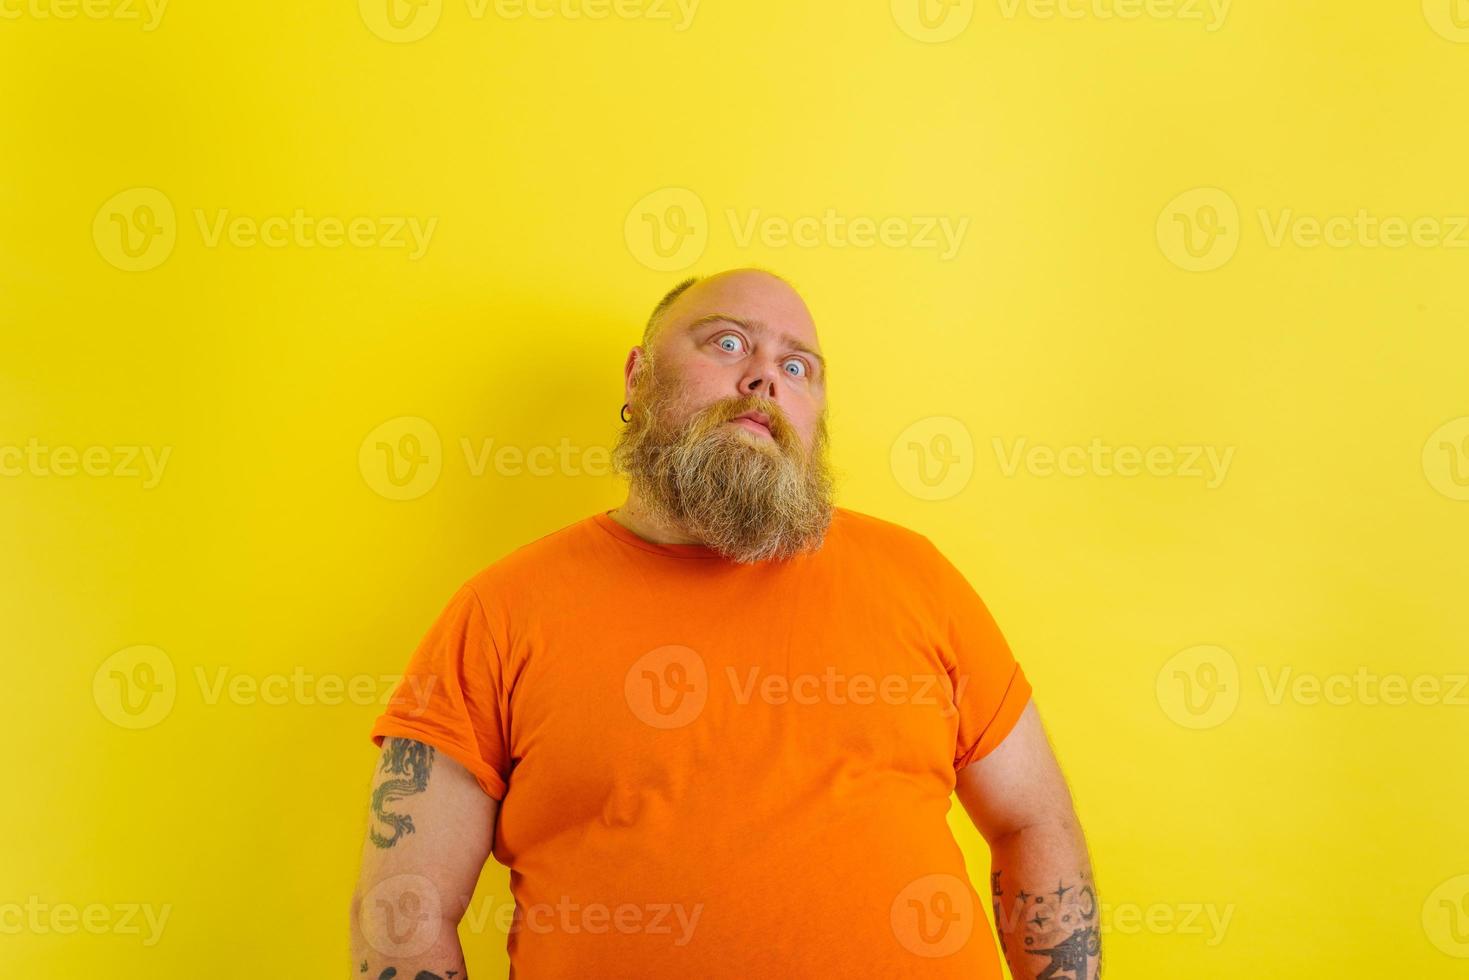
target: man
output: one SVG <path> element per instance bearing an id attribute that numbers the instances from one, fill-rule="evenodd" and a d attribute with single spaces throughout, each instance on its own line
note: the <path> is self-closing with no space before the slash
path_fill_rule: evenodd
<path id="1" fill-rule="evenodd" d="M 523 546 L 466 581 L 425 637 L 371 737 L 382 747 L 352 918 L 352 975 L 380 979 L 465 977 L 457 930 L 487 855 L 510 867 L 515 904 L 505 928 L 513 976 L 540 977 L 1001 977 L 1000 960 L 946 817 L 954 792 L 992 850 L 990 897 L 1003 950 L 1015 978 L 1093 980 L 1100 975 L 1099 907 L 1084 839 L 1021 669 L 978 595 L 924 535 L 832 504 L 826 429 L 826 366 L 808 308 L 785 280 L 746 268 L 680 284 L 659 304 L 625 365 L 624 430 L 613 457 L 631 483 L 626 501 Z"/>

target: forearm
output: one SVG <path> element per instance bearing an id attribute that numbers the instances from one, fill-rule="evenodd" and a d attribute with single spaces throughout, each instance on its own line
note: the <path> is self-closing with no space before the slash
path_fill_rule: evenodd
<path id="1" fill-rule="evenodd" d="M 381 905 L 376 909 L 358 908 L 355 901 L 351 920 L 351 980 L 467 980 L 466 968 L 455 923 L 446 918 L 415 917 L 410 909 L 405 912 L 402 906 L 392 909 Z"/>
<path id="2" fill-rule="evenodd" d="M 361 868 L 350 908 L 351 980 L 466 980 L 466 969 L 457 931 L 476 886 L 479 873 L 491 849 L 498 807 L 463 766 L 426 744 L 392 736 L 384 740 L 382 762 L 374 781 L 370 821 L 363 845 Z"/>
<path id="3" fill-rule="evenodd" d="M 1005 957 L 1016 980 L 1097 980 L 1101 975 L 1100 920 L 1097 892 L 1083 834 L 1076 822 L 1056 820 L 1025 827 L 990 843 L 992 856 L 991 889 L 995 920 Z"/>

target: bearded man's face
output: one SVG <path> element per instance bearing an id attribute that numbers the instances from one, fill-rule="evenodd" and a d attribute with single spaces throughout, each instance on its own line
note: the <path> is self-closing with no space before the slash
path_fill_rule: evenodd
<path id="1" fill-rule="evenodd" d="M 629 404 L 630 418 L 614 449 L 613 462 L 632 480 L 641 501 L 653 514 L 725 557 L 742 563 L 790 556 L 820 546 L 831 519 L 833 482 L 828 461 L 828 436 L 824 406 L 812 418 L 805 438 L 776 401 L 762 395 L 735 395 L 698 405 L 696 393 L 647 355 L 643 357 Z"/>

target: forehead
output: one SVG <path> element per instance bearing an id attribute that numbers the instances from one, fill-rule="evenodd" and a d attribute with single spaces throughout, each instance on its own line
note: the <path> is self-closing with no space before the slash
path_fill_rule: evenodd
<path id="1" fill-rule="evenodd" d="M 666 340 L 668 335 L 706 324 L 717 327 L 720 317 L 728 318 L 731 323 L 744 325 L 774 340 L 786 339 L 796 345 L 820 352 L 820 346 L 813 317 L 799 294 L 785 282 L 769 274 L 756 272 L 724 273 L 696 283 L 677 298 L 664 314 L 659 341 Z"/>

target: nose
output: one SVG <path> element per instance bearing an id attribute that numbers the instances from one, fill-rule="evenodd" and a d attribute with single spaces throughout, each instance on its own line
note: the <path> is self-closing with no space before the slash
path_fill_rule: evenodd
<path id="1" fill-rule="evenodd" d="M 755 396 L 775 400 L 777 395 L 775 383 L 774 371 L 762 365 L 751 369 L 750 373 L 743 378 L 740 386 L 742 395 Z"/>

